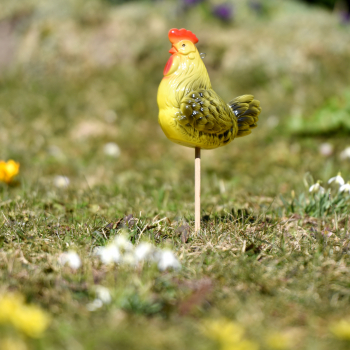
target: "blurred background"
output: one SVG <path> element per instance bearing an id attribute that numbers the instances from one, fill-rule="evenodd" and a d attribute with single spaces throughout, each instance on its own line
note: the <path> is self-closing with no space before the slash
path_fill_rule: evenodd
<path id="1" fill-rule="evenodd" d="M 193 166 L 194 150 L 171 143 L 163 134 L 158 124 L 157 91 L 169 53 L 168 30 L 173 27 L 190 29 L 199 38 L 198 49 L 207 55 L 204 60 L 215 90 L 227 101 L 240 94 L 254 94 L 263 108 L 258 126 L 250 136 L 236 140 L 228 146 L 202 153 L 203 213 L 221 210 L 226 206 L 247 206 L 247 196 L 258 205 L 265 199 L 268 204 L 274 196 L 303 189 L 303 175 L 309 171 L 315 179 L 326 180 L 341 170 L 344 178 L 349 179 L 350 140 L 350 8 L 349 1 L 237 0 L 150 0 L 136 1 L 108 0 L 2 0 L 0 4 L 0 159 L 13 159 L 21 163 L 19 188 L 46 193 L 51 188 L 51 196 L 69 189 L 75 193 L 88 193 L 92 202 L 98 202 L 100 212 L 108 216 L 116 212 L 132 212 L 165 213 L 171 217 L 188 212 L 193 206 Z M 7 188 L 1 187 L 2 196 L 8 195 Z"/>

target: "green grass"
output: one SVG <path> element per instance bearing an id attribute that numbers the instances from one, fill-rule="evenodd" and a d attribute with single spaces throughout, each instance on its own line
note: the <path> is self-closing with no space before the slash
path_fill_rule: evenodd
<path id="1" fill-rule="evenodd" d="M 334 135 L 343 136 L 349 134 L 349 120 L 348 120 L 350 109 L 350 94 L 348 90 L 343 95 L 330 98 L 323 106 L 316 111 L 312 117 L 307 120 L 300 117 L 290 121 L 291 127 L 294 133 L 302 136 L 309 135 L 327 136 Z"/>
<path id="2" fill-rule="evenodd" d="M 346 90 L 349 78 L 349 27 L 341 26 L 333 15 L 320 9 L 305 7 L 302 3 L 269 1 L 262 16 L 250 11 L 245 1 L 237 5 L 235 21 L 226 25 L 194 8 L 182 13 L 176 2 L 134 3 L 112 6 L 102 1 L 72 1 L 59 8 L 53 3 L 40 4 L 32 0 L 20 2 L 3 2 L 0 13 L 3 23 L 13 23 L 11 38 L 16 48 L 13 58 L 0 66 L 0 159 L 13 159 L 21 163 L 20 173 L 12 187 L 0 183 L 0 294 L 19 291 L 29 303 L 37 304 L 51 316 L 51 324 L 40 339 L 22 338 L 29 350 L 84 349 L 226 349 L 206 327 L 216 320 L 230 320 L 244 329 L 244 338 L 258 345 L 260 349 L 347 349 L 350 344 L 331 333 L 332 326 L 340 320 L 349 319 L 349 195 L 341 195 L 333 188 L 323 196 L 309 194 L 308 189 L 313 182 L 322 179 L 323 185 L 340 170 L 345 180 L 350 179 L 348 160 L 338 157 L 349 144 L 345 134 L 319 133 L 318 111 L 344 113 L 349 99 Z M 227 100 L 239 94 L 252 93 L 260 100 L 263 109 L 258 128 L 248 137 L 236 140 L 227 147 L 202 153 L 202 231 L 197 236 L 193 234 L 194 222 L 194 151 L 168 142 L 157 122 L 156 93 L 168 55 L 167 30 L 172 27 L 186 27 L 196 33 L 215 89 Z M 93 253 L 94 247 L 106 245 L 120 231 L 111 224 L 132 213 L 137 224 L 125 230 L 131 242 L 149 241 L 158 247 L 173 249 L 182 265 L 181 270 L 161 272 L 152 264 L 134 268 L 123 265 L 104 266 Z M 109 288 L 113 302 L 92 313 L 86 306 L 94 300 L 96 284 Z M 82 259 L 82 267 L 76 271 L 58 265 L 59 254 L 74 249 Z M 300 119 L 313 130 L 305 138 L 291 135 L 292 118 Z M 104 154 L 104 144 L 115 141 L 121 149 L 120 157 L 114 158 Z M 178 228 L 186 222 L 190 225 L 191 237 L 184 244 Z M 20 337 L 9 325 L 0 325 L 0 337 Z M 56 175 L 68 176 L 70 183 L 66 189 L 54 186 Z M 333 154 L 325 157 L 318 151 L 324 141 L 334 146 Z M 267 340 L 277 332 L 279 339 L 287 339 L 287 345 L 278 347 Z"/>

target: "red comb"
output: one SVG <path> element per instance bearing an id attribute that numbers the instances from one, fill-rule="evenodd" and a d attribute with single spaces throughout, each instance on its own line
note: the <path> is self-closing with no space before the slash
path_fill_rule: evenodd
<path id="1" fill-rule="evenodd" d="M 182 40 L 189 40 L 193 43 L 195 44 L 198 42 L 198 38 L 190 31 L 183 28 L 179 30 L 179 29 L 174 28 L 170 30 L 168 35 L 171 43 L 174 44 Z"/>

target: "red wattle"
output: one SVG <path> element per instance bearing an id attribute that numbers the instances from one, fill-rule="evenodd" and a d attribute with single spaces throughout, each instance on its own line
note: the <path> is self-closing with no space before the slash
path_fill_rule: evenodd
<path id="1" fill-rule="evenodd" d="M 172 65 L 173 59 L 173 54 L 168 60 L 165 66 L 163 73 L 164 77 L 167 74 L 170 69 Z"/>

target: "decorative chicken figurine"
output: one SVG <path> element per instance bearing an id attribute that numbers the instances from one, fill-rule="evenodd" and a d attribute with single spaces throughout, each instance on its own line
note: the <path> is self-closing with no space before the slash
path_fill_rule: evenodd
<path id="1" fill-rule="evenodd" d="M 250 134 L 252 129 L 257 126 L 258 117 L 261 111 L 260 102 L 251 95 L 242 95 L 226 103 L 222 99 L 212 88 L 208 73 L 201 57 L 195 45 L 198 41 L 197 37 L 190 31 L 183 29 L 171 29 L 168 34 L 172 47 L 169 52 L 172 54 L 164 69 L 164 76 L 159 86 L 157 99 L 159 110 L 159 123 L 166 136 L 172 141 L 181 145 L 196 149 L 196 158 L 195 223 L 195 231 L 199 231 L 200 219 L 199 205 L 200 173 L 200 149 L 212 149 L 226 145 L 236 138 Z"/>

